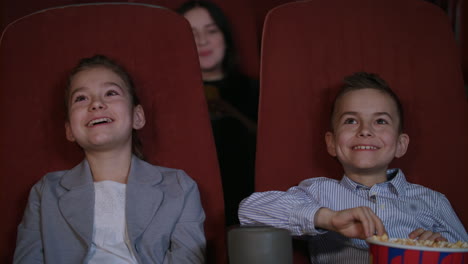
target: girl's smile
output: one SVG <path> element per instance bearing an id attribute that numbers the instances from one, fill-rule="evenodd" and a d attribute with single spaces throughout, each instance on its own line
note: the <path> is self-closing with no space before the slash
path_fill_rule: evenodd
<path id="1" fill-rule="evenodd" d="M 87 125 L 88 127 L 92 127 L 105 124 L 112 123 L 113 121 L 112 119 L 107 117 L 102 117 L 104 118 L 97 118 L 90 121 L 89 121 Z"/>
<path id="2" fill-rule="evenodd" d="M 104 67 L 95 67 L 78 72 L 74 77 L 71 83 L 69 105 L 69 120 L 66 124 L 67 139 L 71 141 L 76 141 L 85 151 L 104 150 L 108 150 L 124 148 L 131 148 L 132 136 L 132 129 L 138 129 L 134 123 L 142 118 L 138 113 L 142 112 L 141 106 L 133 107 L 129 93 L 125 83 L 116 73 Z"/>

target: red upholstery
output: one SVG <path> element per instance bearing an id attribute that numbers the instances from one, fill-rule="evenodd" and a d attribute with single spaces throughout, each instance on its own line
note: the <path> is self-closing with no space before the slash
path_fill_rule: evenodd
<path id="1" fill-rule="evenodd" d="M 298 1 L 299 0 L 254 0 L 256 1 L 252 1 L 254 8 L 258 34 L 259 33 L 261 35 L 263 29 L 264 23 L 265 18 L 268 12 L 272 9 L 283 4 L 291 2 Z"/>
<path id="2" fill-rule="evenodd" d="M 212 0 L 224 10 L 232 25 L 233 35 L 234 40 L 239 53 L 239 61 L 242 71 L 246 74 L 254 78 L 258 78 L 259 72 L 259 47 L 260 43 L 257 31 L 255 16 L 250 0 Z M 101 2 L 115 2 L 115 0 L 45 0 L 38 1 L 36 0 L 27 0 L 23 1 L 11 0 L 2 0 L 0 3 L 0 29 L 4 26 L 18 18 L 41 9 L 71 4 Z M 187 0 L 129 0 L 120 2 L 134 2 L 158 5 L 173 9 L 178 7 Z"/>
<path id="3" fill-rule="evenodd" d="M 30 187 L 48 171 L 69 169 L 83 159 L 83 155 L 77 146 L 66 141 L 64 131 L 63 93 L 68 72 L 82 57 L 88 57 L 98 53 L 114 58 L 125 66 L 133 76 L 146 113 L 147 124 L 140 134 L 147 159 L 154 164 L 183 169 L 198 183 L 204 208 L 207 215 L 205 229 L 208 242 L 208 263 L 226 263 L 223 197 L 213 140 L 204 97 L 198 60 L 191 30 L 186 20 L 171 11 L 147 5 L 125 4 L 104 4 L 75 6 L 46 10 L 23 18 L 9 25 L 2 37 L 0 44 L 0 118 L 2 125 L 0 140 L 0 166 L 3 172 L 0 178 L 1 194 L 0 243 L 0 263 L 10 263 L 15 244 L 16 228 L 20 222 Z"/>
<path id="4" fill-rule="evenodd" d="M 396 0 L 313 0 L 287 4 L 273 10 L 268 15 L 264 27 L 261 63 L 261 87 L 256 167 L 256 191 L 285 190 L 306 178 L 324 176 L 341 179 L 342 168 L 326 151 L 324 135 L 328 127 L 331 103 L 343 78 L 357 71 L 378 72 L 401 97 L 405 110 L 406 121 L 405 126 L 411 140 L 407 154 L 392 165 L 403 169 L 410 181 L 421 184 L 446 194 L 465 226 L 468 227 L 467 187 L 468 183 L 468 105 L 464 91 L 457 48 L 447 16 L 436 6 L 422 1 Z"/>
<path id="5" fill-rule="evenodd" d="M 468 90 L 468 4 L 467 0 L 458 0 L 456 11 L 455 29 L 458 42 L 460 47 L 461 53 L 461 57 L 463 74 L 465 83 Z"/>

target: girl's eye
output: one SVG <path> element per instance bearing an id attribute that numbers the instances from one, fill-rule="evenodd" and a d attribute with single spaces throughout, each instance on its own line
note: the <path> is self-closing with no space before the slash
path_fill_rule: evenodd
<path id="1" fill-rule="evenodd" d="M 347 118 L 346 120 L 345 118 L 344 124 L 357 124 L 357 121 L 355 119 L 351 118 Z"/>
<path id="2" fill-rule="evenodd" d="M 220 31 L 216 28 L 212 28 L 214 29 L 209 29 L 208 32 L 210 34 L 216 34 Z"/>
<path id="3" fill-rule="evenodd" d="M 383 119 L 377 119 L 376 122 L 378 124 L 388 124 L 387 120 Z"/>
<path id="4" fill-rule="evenodd" d="M 119 93 L 113 90 L 108 91 L 106 92 L 106 96 L 112 96 L 119 95 Z"/>
<path id="5" fill-rule="evenodd" d="M 86 100 L 86 97 L 83 95 L 79 95 L 75 97 L 74 102 L 78 102 Z"/>

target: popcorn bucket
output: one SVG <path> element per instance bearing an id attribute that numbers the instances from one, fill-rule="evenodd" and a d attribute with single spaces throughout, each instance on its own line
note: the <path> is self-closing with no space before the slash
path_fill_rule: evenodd
<path id="1" fill-rule="evenodd" d="M 383 242 L 372 239 L 368 239 L 366 240 L 369 245 L 369 263 L 372 264 L 437 264 L 468 264 L 468 248 L 439 248 L 420 246 L 405 245 L 389 242 Z"/>

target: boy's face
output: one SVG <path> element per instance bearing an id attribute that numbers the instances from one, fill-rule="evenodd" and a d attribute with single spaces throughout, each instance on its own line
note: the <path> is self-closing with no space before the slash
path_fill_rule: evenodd
<path id="1" fill-rule="evenodd" d="M 348 92 L 342 95 L 336 102 L 332 123 L 334 132 L 326 132 L 326 138 L 327 148 L 330 155 L 337 157 L 340 162 L 343 166 L 344 170 L 347 175 L 354 174 L 362 175 L 366 174 L 377 174 L 384 175 L 389 163 L 396 157 L 400 157 L 405 154 L 409 141 L 409 137 L 405 134 L 400 134 L 398 128 L 400 120 L 399 119 L 396 105 L 389 95 L 374 89 L 361 89 Z"/>

